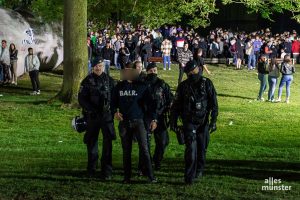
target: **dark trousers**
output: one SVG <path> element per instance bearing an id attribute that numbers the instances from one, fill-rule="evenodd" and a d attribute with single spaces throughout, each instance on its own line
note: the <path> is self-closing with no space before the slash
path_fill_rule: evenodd
<path id="1" fill-rule="evenodd" d="M 161 162 L 162 161 L 164 156 L 165 150 L 169 143 L 169 137 L 168 133 L 166 129 L 160 129 L 159 125 L 158 128 L 154 131 L 155 147 L 154 153 L 153 156 L 153 161 L 156 167 L 160 166 Z"/>
<path id="2" fill-rule="evenodd" d="M 34 71 L 30 71 L 29 74 L 31 80 L 33 91 L 37 91 L 40 90 L 40 86 L 39 75 L 39 71 L 37 70 L 32 70 Z"/>
<path id="3" fill-rule="evenodd" d="M 144 66 L 144 68 L 146 68 L 148 64 L 148 58 L 149 58 L 148 54 L 143 54 L 142 57 L 142 62 Z"/>
<path id="4" fill-rule="evenodd" d="M 209 137 L 210 137 L 208 129 L 208 124 L 206 123 L 205 125 L 201 126 L 200 127 L 192 124 L 184 124 L 185 146 L 186 146 L 185 151 L 185 181 L 188 182 L 192 182 L 195 178 L 197 173 L 203 172 L 205 166 L 206 152 L 209 142 Z"/>
<path id="5" fill-rule="evenodd" d="M 5 63 L 2 63 L 2 71 L 3 75 L 2 79 L 3 77 L 3 82 L 9 82 L 11 80 L 10 71 L 10 65 L 6 65 Z"/>
<path id="6" fill-rule="evenodd" d="M 165 150 L 169 143 L 169 136 L 167 131 L 167 127 L 164 121 L 163 117 L 159 117 L 157 125 L 157 128 L 153 131 L 155 142 L 155 148 L 153 156 L 153 161 L 156 167 L 159 167 L 163 158 Z M 151 153 L 150 149 L 151 143 L 151 136 L 150 125 L 152 120 L 150 119 L 145 119 L 145 123 L 147 134 L 147 138 L 148 146 L 150 154 L 150 159 L 151 157 Z M 139 161 L 138 168 L 144 172 L 144 167 L 142 162 L 140 158 Z M 141 154 L 140 157 L 141 159 Z"/>
<path id="7" fill-rule="evenodd" d="M 254 53 L 256 58 L 255 57 L 256 61 L 256 65 L 257 65 L 259 57 L 260 57 L 260 52 L 259 51 L 255 51 Z"/>
<path id="8" fill-rule="evenodd" d="M 179 64 L 179 73 L 178 84 L 178 86 L 180 82 L 181 84 L 183 76 L 184 72 L 184 68 Z"/>
<path id="9" fill-rule="evenodd" d="M 87 129 L 86 133 L 84 137 L 84 142 L 87 146 L 88 160 L 87 169 L 90 173 L 96 170 L 98 161 L 98 138 L 100 129 L 101 129 L 103 136 L 102 150 L 101 165 L 101 172 L 105 175 L 109 176 L 112 172 L 112 139 L 111 134 L 112 136 L 112 131 L 114 131 L 114 127 L 113 123 L 109 123 L 104 121 L 98 117 L 94 117 L 88 116 L 87 119 Z"/>
<path id="10" fill-rule="evenodd" d="M 149 177 L 149 179 L 153 179 L 154 178 L 148 146 L 147 138 L 147 134 L 145 129 L 144 122 L 142 119 L 137 119 L 139 120 L 125 121 L 120 122 L 119 127 L 119 131 L 121 139 L 123 151 L 123 159 L 124 175 L 124 179 L 126 180 L 130 180 L 132 171 L 132 166 L 131 157 L 132 149 L 133 135 L 135 135 L 139 146 L 139 150 L 141 157 L 141 162 L 144 164 L 145 168 L 145 175 Z"/>
<path id="11" fill-rule="evenodd" d="M 4 66 L 3 63 L 0 62 L 0 82 L 3 82 L 4 80 L 3 74 L 3 70 Z"/>

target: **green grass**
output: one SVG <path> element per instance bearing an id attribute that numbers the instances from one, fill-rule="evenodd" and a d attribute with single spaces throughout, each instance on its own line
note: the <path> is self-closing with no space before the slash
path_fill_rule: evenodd
<path id="1" fill-rule="evenodd" d="M 300 165 L 300 128 L 299 124 L 300 114 L 299 74 L 295 74 L 295 80 L 292 87 L 291 104 L 259 102 L 254 100 L 257 96 L 259 86 L 256 72 L 238 71 L 221 66 L 210 68 L 213 73 L 210 77 L 213 81 L 218 93 L 219 108 L 218 131 L 212 135 L 207 154 L 207 163 L 205 175 L 200 182 L 188 187 L 183 185 L 183 174 L 184 164 L 183 160 L 184 146 L 179 146 L 174 133 L 170 133 L 171 139 L 162 166 L 162 170 L 155 173 L 160 183 L 153 185 L 146 184 L 145 178 L 133 177 L 134 183 L 130 185 L 122 185 L 122 151 L 119 138 L 114 142 L 113 155 L 114 175 L 112 181 L 103 182 L 98 179 L 89 179 L 84 176 L 86 164 L 86 148 L 82 141 L 83 136 L 73 131 L 70 126 L 70 119 L 81 111 L 69 108 L 57 102 L 48 105 L 47 101 L 57 93 L 62 82 L 61 76 L 45 73 L 41 74 L 42 96 L 29 96 L 30 88 L 28 77 L 24 77 L 19 83 L 18 87 L 4 87 L 0 88 L 0 114 L 0 199 L 116 199 L 286 199 L 300 199 L 299 189 Z M 268 177 L 281 178 L 284 185 L 292 185 L 292 191 L 262 191 L 261 188 Z M 158 71 L 175 90 L 178 74 L 177 67 L 173 66 L 174 71 Z M 133 166 L 137 166 L 137 144 L 133 152 Z M 118 77 L 117 72 L 112 71 L 114 77 Z"/>

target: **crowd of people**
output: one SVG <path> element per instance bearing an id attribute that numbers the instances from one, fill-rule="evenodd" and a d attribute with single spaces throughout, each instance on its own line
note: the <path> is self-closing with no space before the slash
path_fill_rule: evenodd
<path id="1" fill-rule="evenodd" d="M 290 55 L 299 64 L 300 42 L 300 37 L 294 29 L 291 33 L 287 31 L 281 34 L 274 34 L 268 29 L 248 33 L 244 32 L 236 32 L 229 30 L 218 28 L 211 30 L 207 36 L 202 36 L 193 29 L 186 28 L 184 29 L 180 26 L 165 26 L 161 28 L 151 30 L 141 25 L 134 28 L 130 23 L 119 22 L 115 27 L 110 25 L 103 29 L 94 32 L 89 29 L 88 40 L 89 54 L 89 58 L 96 57 L 101 57 L 108 61 L 118 69 L 122 68 L 126 62 L 130 61 L 139 60 L 143 61 L 143 66 L 147 66 L 150 57 L 163 57 L 164 70 L 171 69 L 170 65 L 171 61 L 178 61 L 179 57 L 179 50 L 183 48 L 186 42 L 188 44 L 188 48 L 194 57 L 197 55 L 197 50 L 202 49 L 202 58 L 233 58 L 236 69 L 241 69 L 242 64 L 246 64 L 249 70 L 256 68 L 260 55 L 265 55 L 269 58 L 282 58 L 286 55 Z"/>
<path id="2" fill-rule="evenodd" d="M 18 67 L 17 63 L 18 59 L 18 50 L 13 42 L 8 47 L 6 39 L 1 41 L 0 62 L 0 85 L 17 85 L 18 75 L 17 73 Z M 32 89 L 33 91 L 29 94 L 32 95 L 39 95 L 40 93 L 39 69 L 40 65 L 40 61 L 37 55 L 33 53 L 33 48 L 29 47 L 31 48 L 28 48 L 28 54 L 25 58 L 25 64 L 24 68 L 25 72 L 29 74 L 32 85 Z"/>
<path id="3" fill-rule="evenodd" d="M 260 87 L 258 96 L 257 100 L 264 101 L 263 94 L 265 91 L 267 87 L 267 83 L 268 81 L 269 88 L 268 93 L 268 97 L 267 101 L 272 102 L 281 102 L 282 91 L 283 89 L 284 84 L 286 84 L 286 98 L 285 102 L 288 103 L 290 102 L 290 87 L 293 80 L 293 75 L 295 72 L 295 67 L 292 63 L 292 61 L 290 55 L 285 55 L 282 63 L 279 63 L 275 58 L 269 59 L 266 55 L 262 55 L 258 63 L 258 78 L 260 81 Z M 278 97 L 275 101 L 275 91 L 279 76 L 282 74 L 279 86 L 278 93 Z"/>
<path id="4" fill-rule="evenodd" d="M 14 85 L 17 85 L 17 65 L 18 55 L 18 51 L 16 48 L 15 44 L 11 43 L 8 48 L 7 42 L 6 40 L 2 40 L 1 43 L 0 62 L 0 84 L 8 84 L 10 83 Z"/>
<path id="5" fill-rule="evenodd" d="M 207 36 L 202 36 L 193 29 L 186 28 L 184 29 L 180 26 L 165 26 L 161 28 L 151 30 L 142 25 L 138 25 L 135 29 L 130 23 L 119 22 L 116 27 L 109 25 L 105 28 L 94 32 L 89 29 L 88 38 L 89 62 L 89 72 L 93 58 L 98 59 L 103 59 L 105 64 L 105 71 L 109 74 L 110 65 L 114 65 L 116 69 L 123 69 L 126 63 L 138 60 L 142 62 L 143 67 L 147 66 L 151 57 L 162 57 L 163 67 L 164 70 L 171 70 L 171 62 L 179 64 L 179 70 L 178 85 L 182 80 L 185 65 L 188 61 L 193 60 L 198 64 L 201 75 L 204 70 L 207 74 L 211 74 L 204 62 L 204 58 L 232 58 L 236 69 L 242 69 L 244 64 L 248 70 L 254 70 L 258 68 L 258 78 L 261 82 L 257 100 L 265 100 L 262 96 L 267 87 L 267 82 L 269 82 L 268 102 L 281 102 L 281 97 L 283 84 L 286 83 L 286 89 L 287 93 L 285 102 L 289 103 L 290 90 L 290 86 L 292 82 L 292 74 L 296 72 L 293 64 L 300 63 L 300 36 L 294 29 L 291 33 L 287 31 L 281 34 L 275 34 L 271 32 L 269 28 L 249 33 L 241 31 L 239 32 L 218 28 L 211 30 Z M 274 100 L 274 94 L 276 86 L 280 73 L 282 74 L 282 78 L 280 82 L 278 98 Z M 284 61 L 278 64 L 278 60 Z M 265 70 L 261 68 L 264 66 Z"/>

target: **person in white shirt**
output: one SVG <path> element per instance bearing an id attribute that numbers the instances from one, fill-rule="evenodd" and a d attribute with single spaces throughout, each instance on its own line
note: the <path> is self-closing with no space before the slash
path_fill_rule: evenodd
<path id="1" fill-rule="evenodd" d="M 10 75 L 9 71 L 10 63 L 10 58 L 9 49 L 8 49 L 6 40 L 2 40 L 2 42 L 0 50 L 0 83 L 2 83 L 7 84 L 10 80 Z"/>
<path id="2" fill-rule="evenodd" d="M 29 75 L 31 80 L 33 91 L 31 94 L 32 95 L 39 95 L 40 93 L 40 89 L 39 72 L 40 62 L 37 56 L 33 54 L 33 50 L 32 48 L 28 48 L 28 54 L 25 58 L 25 72 L 29 72 Z"/>

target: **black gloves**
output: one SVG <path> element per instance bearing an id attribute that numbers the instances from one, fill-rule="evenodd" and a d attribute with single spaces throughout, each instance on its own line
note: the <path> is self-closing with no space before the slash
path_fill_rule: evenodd
<path id="1" fill-rule="evenodd" d="M 209 133 L 212 133 L 216 131 L 217 129 L 216 123 L 214 122 L 215 123 L 210 123 L 209 128 Z"/>

